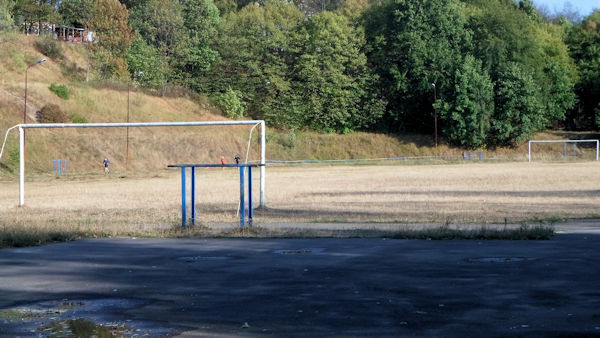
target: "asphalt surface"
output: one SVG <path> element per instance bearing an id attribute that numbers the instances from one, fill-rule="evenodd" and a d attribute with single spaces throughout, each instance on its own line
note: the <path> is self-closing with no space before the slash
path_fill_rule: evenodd
<path id="1" fill-rule="evenodd" d="M 46 336 L 52 323 L 79 318 L 103 325 L 124 328 L 119 332 L 127 336 L 269 336 L 456 336 L 600 336 L 600 233 L 559 234 L 548 241 L 445 241 L 366 239 L 111 239 L 87 240 L 26 248 L 0 250 L 0 336 Z"/>

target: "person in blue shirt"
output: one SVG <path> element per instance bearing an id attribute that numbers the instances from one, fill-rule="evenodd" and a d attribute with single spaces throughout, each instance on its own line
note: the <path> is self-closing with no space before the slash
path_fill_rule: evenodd
<path id="1" fill-rule="evenodd" d="M 109 174 L 110 172 L 109 168 L 110 160 L 109 162 L 108 158 L 105 158 L 103 162 L 104 167 L 104 171 L 105 175 Z"/>

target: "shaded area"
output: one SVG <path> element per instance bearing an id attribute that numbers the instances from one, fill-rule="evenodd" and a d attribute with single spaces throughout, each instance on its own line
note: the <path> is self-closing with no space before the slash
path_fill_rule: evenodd
<path id="1" fill-rule="evenodd" d="M 82 241 L 31 248 L 0 250 L 0 310 L 50 301 L 75 300 L 127 299 L 133 302 L 131 307 L 106 306 L 93 322 L 127 321 L 149 323 L 185 334 L 304 336 L 435 336 L 594 335 L 600 334 L 600 295 L 597 291 L 600 270 L 588 268 L 600 264 L 600 235 L 561 235 L 550 241 L 420 241 L 377 239 L 250 240 L 246 239 L 158 240 L 111 239 Z M 20 320 L 4 319 L 0 320 L 0 331 L 13 335 L 23 334 Z M 498 258 L 498 263 L 480 258 Z"/>

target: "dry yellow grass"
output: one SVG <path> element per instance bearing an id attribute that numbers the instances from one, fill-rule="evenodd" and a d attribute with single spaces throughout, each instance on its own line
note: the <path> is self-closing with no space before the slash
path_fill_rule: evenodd
<path id="1" fill-rule="evenodd" d="M 600 164 L 596 162 L 568 163 L 518 163 L 430 165 L 340 166 L 273 167 L 267 169 L 267 208 L 256 212 L 255 222 L 263 227 L 310 226 L 315 223 L 353 223 L 353 227 L 374 228 L 388 224 L 435 223 L 481 224 L 490 223 L 518 223 L 528 219 L 598 217 L 600 202 Z M 0 215 L 3 224 L 31 227 L 50 227 L 100 230 L 115 235 L 132 233 L 151 235 L 180 224 L 180 179 L 178 170 L 162 170 L 153 177 L 126 178 L 106 177 L 67 179 L 34 178 L 26 183 L 26 208 L 17 208 L 18 184 L 13 181 L 0 181 Z M 197 176 L 199 222 L 210 227 L 237 224 L 236 212 L 239 189 L 239 181 L 236 169 L 200 169 Z M 258 202 L 258 191 L 254 191 L 255 201 Z"/>

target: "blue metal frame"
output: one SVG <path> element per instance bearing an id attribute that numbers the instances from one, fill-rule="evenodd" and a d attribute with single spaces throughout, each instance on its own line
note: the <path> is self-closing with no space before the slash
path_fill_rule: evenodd
<path id="1" fill-rule="evenodd" d="M 258 167 L 263 165 L 257 164 L 179 164 L 177 165 L 167 165 L 172 168 L 175 167 L 180 168 L 181 172 L 181 195 L 182 200 L 181 204 L 182 222 L 182 227 L 186 227 L 187 223 L 186 186 L 186 168 L 191 168 L 191 193 L 190 200 L 191 224 L 195 226 L 196 214 L 196 207 L 195 209 L 196 199 L 195 197 L 196 193 L 195 168 L 200 167 L 239 167 L 240 175 L 240 227 L 244 228 L 245 226 L 246 211 L 245 200 L 245 168 L 248 168 L 248 223 L 252 227 L 253 219 L 252 184 L 252 167 Z"/>

